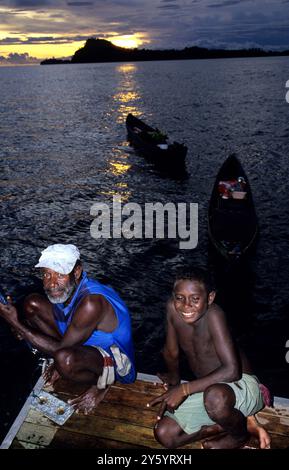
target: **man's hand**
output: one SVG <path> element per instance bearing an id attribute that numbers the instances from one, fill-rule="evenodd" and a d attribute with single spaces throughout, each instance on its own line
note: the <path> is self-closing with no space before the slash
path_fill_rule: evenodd
<path id="1" fill-rule="evenodd" d="M 16 339 L 20 341 L 24 339 L 23 335 L 20 335 L 22 334 L 18 332 L 15 328 L 11 327 L 11 331 L 13 335 Z"/>
<path id="2" fill-rule="evenodd" d="M 9 323 L 17 322 L 18 318 L 17 311 L 15 307 L 11 304 L 9 304 L 9 303 L 5 305 L 0 302 L 0 316 L 6 320 Z"/>
<path id="3" fill-rule="evenodd" d="M 168 391 L 156 398 L 149 402 L 147 406 L 151 407 L 157 405 L 155 404 L 162 403 L 158 411 L 157 419 L 160 420 L 162 417 L 166 409 L 171 412 L 179 406 L 184 400 L 186 396 L 181 385 L 173 387 Z"/>

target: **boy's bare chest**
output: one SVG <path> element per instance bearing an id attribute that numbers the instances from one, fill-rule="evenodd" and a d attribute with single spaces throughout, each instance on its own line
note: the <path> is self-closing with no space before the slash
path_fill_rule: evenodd
<path id="1" fill-rule="evenodd" d="M 184 351 L 189 349 L 193 351 L 197 354 L 197 352 L 205 350 L 209 347 L 210 341 L 210 334 L 206 325 L 199 328 L 197 328 L 194 326 L 188 325 L 181 321 L 176 321 L 175 327 L 177 331 L 177 335 L 179 344 Z"/>
<path id="2" fill-rule="evenodd" d="M 183 327 L 180 323 L 179 325 L 176 325 L 177 329 L 178 342 L 180 347 L 183 351 L 188 361 L 193 372 L 197 374 L 203 375 L 204 370 L 207 370 L 208 365 L 207 363 L 209 358 L 215 358 L 215 350 L 211 338 L 209 331 L 206 327 L 198 329 L 192 328 L 188 328 L 188 324 Z"/>

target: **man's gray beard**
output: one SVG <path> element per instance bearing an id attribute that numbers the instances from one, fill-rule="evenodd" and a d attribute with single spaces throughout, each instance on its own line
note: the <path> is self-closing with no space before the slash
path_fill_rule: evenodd
<path id="1" fill-rule="evenodd" d="M 65 303 L 69 298 L 73 292 L 76 286 L 76 285 L 73 281 L 64 291 L 62 295 L 58 297 L 51 297 L 47 291 L 45 289 L 46 296 L 47 294 L 48 299 L 52 304 L 56 304 Z"/>

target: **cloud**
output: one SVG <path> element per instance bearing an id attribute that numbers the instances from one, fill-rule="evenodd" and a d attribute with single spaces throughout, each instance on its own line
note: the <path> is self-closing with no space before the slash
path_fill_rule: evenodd
<path id="1" fill-rule="evenodd" d="M 76 42 L 83 41 L 87 40 L 87 36 L 76 35 L 74 36 L 63 36 L 57 37 L 51 36 L 29 37 L 25 39 L 14 37 L 8 37 L 0 39 L 0 45 L 20 45 L 45 44 L 59 44 Z"/>
<path id="2" fill-rule="evenodd" d="M 16 65 L 23 64 L 21 65 L 33 64 L 37 64 L 39 63 L 39 59 L 32 57 L 27 53 L 21 53 L 23 54 L 15 53 L 10 53 L 7 57 L 1 56 L 0 57 L 0 65 Z"/>
<path id="3" fill-rule="evenodd" d="M 232 6 L 243 3 L 246 1 L 253 1 L 251 0 L 225 0 L 222 2 L 210 4 L 207 5 L 207 7 L 212 8 L 220 8 L 228 6 Z"/>
<path id="4" fill-rule="evenodd" d="M 180 6 L 176 4 L 164 4 L 166 5 L 160 5 L 156 7 L 159 9 L 180 9 Z"/>
<path id="5" fill-rule="evenodd" d="M 68 7 L 69 6 L 78 7 L 85 7 L 94 5 L 94 3 L 92 2 L 84 2 L 86 1 L 82 2 L 72 1 L 71 2 L 67 2 Z"/>
<path id="6" fill-rule="evenodd" d="M 19 8 L 26 8 L 24 7 L 34 8 L 57 5 L 57 0 L 9 0 L 7 1 L 1 2 L 5 4 L 8 6 Z"/>
<path id="7" fill-rule="evenodd" d="M 18 44 L 23 44 L 23 39 L 30 44 L 44 43 L 46 37 L 49 44 L 62 44 L 74 41 L 83 41 L 90 37 L 108 37 L 138 33 L 146 38 L 146 45 L 153 49 L 162 48 L 181 48 L 201 43 L 222 44 L 228 48 L 239 44 L 240 48 L 247 44 L 254 44 L 258 47 L 269 48 L 270 45 L 289 48 L 289 39 L 288 35 L 289 25 L 289 0 L 148 0 L 1 0 L 0 15 L 0 29 L 3 37 L 2 44 L 14 43 L 16 51 L 17 40 L 12 37 L 16 35 L 22 39 Z M 55 47 L 55 57 L 62 53 Z"/>

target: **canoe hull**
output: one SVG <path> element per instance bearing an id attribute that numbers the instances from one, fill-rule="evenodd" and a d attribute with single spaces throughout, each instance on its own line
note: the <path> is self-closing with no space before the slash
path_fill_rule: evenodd
<path id="1" fill-rule="evenodd" d="M 158 141 L 154 142 L 147 138 L 150 132 L 151 134 L 159 131 L 149 126 L 142 121 L 131 114 L 128 114 L 126 121 L 127 133 L 129 142 L 148 160 L 159 166 L 166 168 L 167 167 L 172 167 L 176 168 L 184 166 L 187 152 L 187 148 L 185 145 L 175 142 L 171 144 L 167 144 L 167 139 L 165 136 Z M 165 146 L 168 148 L 161 148 L 157 145 Z"/>
<path id="2" fill-rule="evenodd" d="M 209 205 L 208 222 L 208 231 L 210 240 L 220 254 L 228 260 L 237 260 L 244 256 L 255 243 L 258 235 L 258 225 L 249 181 L 238 159 L 232 154 L 223 164 L 216 178 Z M 232 197 L 226 198 L 221 197 L 220 192 L 220 182 L 233 181 L 241 177 L 245 180 L 246 196 L 242 199 L 236 199 Z"/>

